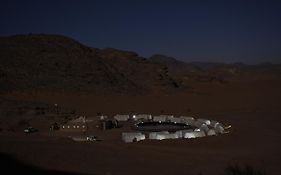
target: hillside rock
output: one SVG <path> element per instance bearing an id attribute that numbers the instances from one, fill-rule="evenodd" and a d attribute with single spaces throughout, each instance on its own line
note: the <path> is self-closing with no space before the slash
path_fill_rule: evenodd
<path id="1" fill-rule="evenodd" d="M 136 53 L 111 49 L 99 49 L 87 47 L 72 39 L 64 36 L 39 34 L 37 35 L 32 34 L 30 35 L 18 35 L 7 37 L 0 37 L 0 76 L 1 90 L 7 91 L 18 90 L 42 89 L 56 91 L 70 91 L 81 92 L 104 93 L 141 93 L 156 90 L 162 90 L 174 88 L 171 78 L 166 75 L 163 66 L 151 63 L 140 57 Z"/>

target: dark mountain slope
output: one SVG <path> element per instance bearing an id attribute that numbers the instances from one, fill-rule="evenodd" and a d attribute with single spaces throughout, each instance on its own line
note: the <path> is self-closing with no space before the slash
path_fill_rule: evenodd
<path id="1" fill-rule="evenodd" d="M 227 64 L 223 63 L 207 62 L 192 62 L 188 63 L 180 61 L 172 57 L 157 54 L 152 56 L 149 60 L 154 63 L 162 65 L 166 67 L 169 73 L 169 76 L 176 80 L 182 87 L 190 85 L 190 81 L 205 82 L 222 82 L 220 83 L 226 82 L 230 80 L 240 81 L 263 80 L 281 80 L 281 64 L 276 64 L 266 63 L 254 65 L 249 65 L 241 63 Z"/>
<path id="2" fill-rule="evenodd" d="M 136 53 L 121 51 L 113 49 L 97 49 L 87 47 L 67 37 L 55 35 L 47 35 L 41 34 L 39 35 L 19 35 L 8 37 L 0 37 L 0 74 L 1 90 L 16 90 L 39 89 L 43 89 L 55 91 L 89 91 L 95 93 L 109 93 L 113 92 L 130 93 L 140 93 L 146 91 L 150 91 L 156 88 L 165 89 L 173 88 L 173 80 L 164 73 L 162 66 L 148 62 L 144 59 L 139 57 Z"/>

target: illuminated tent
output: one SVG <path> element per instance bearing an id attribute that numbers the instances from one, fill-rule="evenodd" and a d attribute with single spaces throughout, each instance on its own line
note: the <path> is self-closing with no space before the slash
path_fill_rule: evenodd
<path id="1" fill-rule="evenodd" d="M 133 115 L 132 119 L 136 121 L 139 120 L 143 120 L 141 119 L 146 120 L 151 120 L 152 119 L 152 115 L 150 114 L 136 114 L 138 115 Z"/>
<path id="2" fill-rule="evenodd" d="M 225 133 L 225 132 L 224 128 L 222 124 L 217 124 L 214 129 L 215 130 L 217 134 L 221 134 Z"/>
<path id="3" fill-rule="evenodd" d="M 199 122 L 201 122 L 207 124 L 205 125 L 210 125 L 211 123 L 211 121 L 207 119 L 204 119 L 200 118 L 196 120 Z"/>
<path id="4" fill-rule="evenodd" d="M 185 138 L 189 138 L 187 139 L 192 138 L 205 137 L 206 135 L 204 131 L 193 131 L 189 132 L 185 132 L 183 136 Z"/>
<path id="5" fill-rule="evenodd" d="M 207 125 L 204 123 L 199 127 L 200 130 L 206 132 L 204 133 L 208 133 L 209 129 Z"/>
<path id="6" fill-rule="evenodd" d="M 182 116 L 178 117 L 181 118 L 183 122 L 189 124 L 189 125 L 193 125 L 195 121 L 196 120 L 192 117 L 186 116 Z"/>
<path id="7" fill-rule="evenodd" d="M 160 132 L 158 133 L 156 133 L 156 140 L 172 139 L 176 139 L 179 138 L 177 134 L 175 133 L 168 133 L 170 132 L 166 133 Z"/>
<path id="8" fill-rule="evenodd" d="M 164 115 L 158 115 L 160 116 L 155 116 L 153 117 L 153 121 L 160 122 L 164 122 L 168 120 L 169 119 L 174 118 L 172 116 Z"/>
<path id="9" fill-rule="evenodd" d="M 217 135 L 216 131 L 214 129 L 210 129 L 207 133 L 208 136 L 212 136 Z"/>
<path id="10" fill-rule="evenodd" d="M 122 115 L 118 114 L 114 116 L 114 119 L 118 121 L 128 121 L 130 117 L 128 116 L 130 115 Z"/>
<path id="11" fill-rule="evenodd" d="M 169 134 L 169 132 L 167 131 L 163 131 L 159 132 L 150 132 L 149 135 L 149 139 L 156 139 L 157 138 L 157 134 Z"/>
<path id="12" fill-rule="evenodd" d="M 141 141 L 141 140 L 145 140 L 145 135 L 139 132 L 135 132 L 125 133 L 126 132 L 122 133 L 122 140 L 127 143 Z"/>
<path id="13" fill-rule="evenodd" d="M 172 118 L 171 117 L 170 122 L 177 123 L 185 123 L 183 119 L 179 118 Z"/>
<path id="14" fill-rule="evenodd" d="M 180 130 L 175 132 L 178 136 L 178 138 L 183 138 L 185 133 L 189 132 L 193 132 L 193 130 L 191 129 L 187 130 Z"/>

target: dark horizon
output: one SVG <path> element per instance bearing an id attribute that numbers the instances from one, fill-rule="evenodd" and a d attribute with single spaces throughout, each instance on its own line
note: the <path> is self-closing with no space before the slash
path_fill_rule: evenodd
<path id="1" fill-rule="evenodd" d="M 151 2 L 147 1 L 142 2 L 118 1 L 91 1 L 85 0 L 81 2 L 75 1 L 37 1 L 31 0 L 25 1 L 14 0 L 6 2 L 1 2 L 0 17 L 1 24 L 0 35 L 5 36 L 18 34 L 39 33 L 64 35 L 72 38 L 90 47 L 103 48 L 114 48 L 124 50 L 133 51 L 142 56 L 147 58 L 154 54 L 161 54 L 173 57 L 186 62 L 218 62 L 231 63 L 242 62 L 248 64 L 257 64 L 266 62 L 277 63 L 281 63 L 281 25 L 279 21 L 281 14 L 280 10 L 281 2 L 271 1 L 213 1 L 201 1 L 191 2 L 171 1 L 167 2 L 155 1 Z"/>

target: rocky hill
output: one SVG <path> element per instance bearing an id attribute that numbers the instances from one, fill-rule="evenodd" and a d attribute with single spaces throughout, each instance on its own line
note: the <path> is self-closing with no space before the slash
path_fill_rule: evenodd
<path id="1" fill-rule="evenodd" d="M 0 75 L 1 91 L 24 90 L 36 90 L 67 91 L 82 92 L 103 93 L 140 93 L 148 91 L 174 89 L 176 82 L 170 77 L 167 74 L 164 66 L 152 63 L 132 52 L 122 51 L 114 49 L 99 49 L 87 47 L 72 39 L 64 36 L 39 34 L 35 35 L 19 35 L 7 37 L 0 37 Z"/>
<path id="2" fill-rule="evenodd" d="M 7 37 L 0 37 L 0 92 L 13 91 L 37 90 L 42 90 L 58 92 L 89 92 L 98 94 L 103 93 L 139 94 L 151 92 L 165 92 L 188 88 L 194 81 L 207 82 L 225 82 L 231 80 L 275 79 L 281 79 L 281 66 L 268 63 L 257 65 L 247 65 L 240 63 L 234 64 L 212 63 L 202 63 L 198 62 L 186 63 L 173 58 L 158 54 L 148 59 L 140 57 L 137 53 L 109 48 L 105 49 L 100 49 L 88 47 L 68 37 L 56 35 L 36 34 L 18 35 Z"/>
<path id="3" fill-rule="evenodd" d="M 265 80 L 281 80 L 281 65 L 279 64 L 264 63 L 255 65 L 249 65 L 241 63 L 227 64 L 223 63 L 209 62 L 184 62 L 180 61 L 175 58 L 158 54 L 150 57 L 149 61 L 165 66 L 170 76 L 178 82 L 180 86 L 186 87 L 190 85 L 191 81 L 202 82 L 217 82 L 224 83 L 228 81 L 242 81 Z"/>

